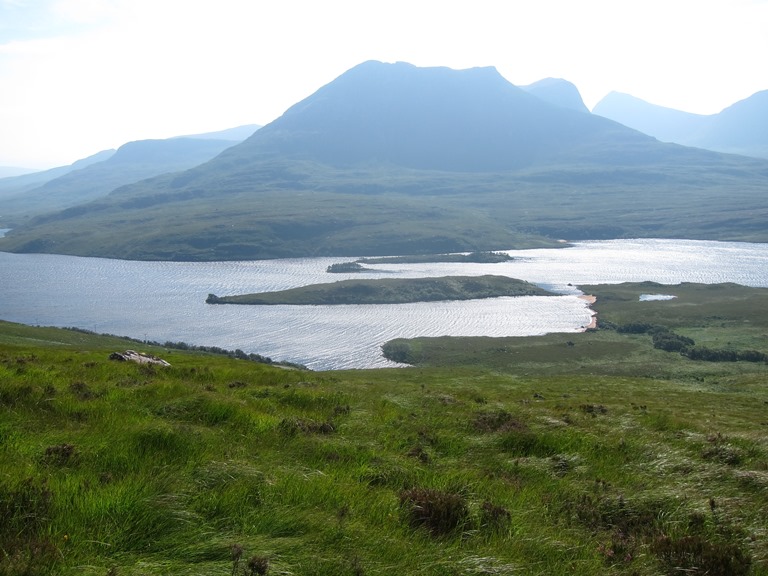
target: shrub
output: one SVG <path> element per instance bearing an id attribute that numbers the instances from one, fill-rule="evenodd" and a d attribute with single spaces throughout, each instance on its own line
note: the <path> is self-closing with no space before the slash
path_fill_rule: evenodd
<path id="1" fill-rule="evenodd" d="M 537 434 L 529 430 L 506 431 L 501 437 L 499 443 L 500 449 L 516 457 L 552 457 L 560 451 L 552 438 L 545 434 Z"/>
<path id="2" fill-rule="evenodd" d="M 652 544 L 652 549 L 658 558 L 665 572 L 671 575 L 682 574 L 716 576 L 739 576 L 748 574 L 751 566 L 751 558 L 738 546 L 731 543 L 719 541 L 709 541 L 701 536 L 695 535 L 675 539 L 665 536 L 660 537 Z"/>
<path id="3" fill-rule="evenodd" d="M 405 515 L 409 526 L 415 529 L 422 527 L 426 529 L 434 536 L 451 534 L 461 530 L 469 524 L 469 511 L 465 499 L 461 494 L 431 489 L 414 488 L 400 492 L 400 506 Z"/>
<path id="4" fill-rule="evenodd" d="M 743 457 L 741 452 L 735 447 L 727 443 L 720 443 L 718 442 L 702 451 L 702 458 L 719 462 L 732 466 L 736 466 L 742 463 Z"/>
<path id="5" fill-rule="evenodd" d="M 65 443 L 47 447 L 43 456 L 43 462 L 50 465 L 61 466 L 67 465 L 73 461 L 76 455 L 75 445 Z"/>
<path id="6" fill-rule="evenodd" d="M 269 562 L 268 558 L 260 556 L 254 556 L 248 560 L 247 565 L 247 574 L 252 576 L 261 575 L 266 575 L 269 570 Z"/>
<path id="7" fill-rule="evenodd" d="M 44 482 L 39 482 L 30 478 L 15 486 L 0 486 L 0 574 L 32 576 L 39 574 L 47 574 L 57 558 L 57 550 L 48 537 L 49 517 L 52 506 L 52 493 Z"/>
<path id="8" fill-rule="evenodd" d="M 626 324 L 620 325 L 616 328 L 617 332 L 621 333 L 634 334 L 643 334 L 648 333 L 655 330 L 658 331 L 661 327 L 648 323 L 636 322 L 632 322 Z"/>
<path id="9" fill-rule="evenodd" d="M 516 431 L 523 431 L 527 429 L 526 424 L 510 413 L 505 410 L 500 410 L 489 412 L 481 412 L 476 414 L 472 422 L 473 429 L 479 432 Z"/>
<path id="10" fill-rule="evenodd" d="M 632 537 L 656 534 L 660 532 L 660 518 L 667 515 L 678 506 L 677 502 L 661 500 L 641 500 L 629 501 L 620 496 L 616 498 L 603 497 L 595 495 L 583 494 L 573 501 L 566 503 L 566 511 L 573 513 L 576 519 L 584 526 L 593 530 L 607 530 L 623 534 L 628 537 Z"/>
<path id="11" fill-rule="evenodd" d="M 654 348 L 663 350 L 669 352 L 680 352 L 689 348 L 695 345 L 694 340 L 690 338 L 676 334 L 670 331 L 665 332 L 656 332 L 652 337 Z"/>
<path id="12" fill-rule="evenodd" d="M 329 421 L 323 422 L 308 419 L 294 418 L 284 418 L 278 425 L 278 430 L 283 434 L 287 436 L 294 436 L 298 431 L 307 434 L 323 434 L 325 435 L 334 433 L 336 429 L 333 423 Z"/>
<path id="13" fill-rule="evenodd" d="M 762 352 L 754 350 L 745 350 L 737 353 L 738 361 L 757 362 L 761 362 L 768 361 L 768 355 Z"/>
<path id="14" fill-rule="evenodd" d="M 736 351 L 719 349 L 711 349 L 704 347 L 696 347 L 690 349 L 685 352 L 685 355 L 692 360 L 699 360 L 715 362 L 734 362 L 738 360 L 738 356 Z"/>
<path id="15" fill-rule="evenodd" d="M 409 343 L 405 341 L 395 340 L 384 343 L 386 344 L 382 345 L 382 352 L 384 357 L 394 362 L 409 364 L 415 364 L 418 360 L 414 354 Z"/>
<path id="16" fill-rule="evenodd" d="M 507 529 L 511 521 L 511 515 L 508 510 L 500 506 L 495 505 L 489 501 L 484 501 L 480 508 L 480 527 L 495 532 L 500 532 Z"/>

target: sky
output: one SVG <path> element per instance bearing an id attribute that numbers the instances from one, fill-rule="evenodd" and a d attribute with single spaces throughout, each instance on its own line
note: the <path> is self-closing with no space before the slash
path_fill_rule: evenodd
<path id="1" fill-rule="evenodd" d="M 208 132 L 248 124 L 267 124 L 293 105 L 357 64 L 369 60 L 461 69 L 492 65 L 511 83 L 522 86 L 550 76 L 575 83 L 589 109 L 612 90 L 627 93 L 655 104 L 701 114 L 711 114 L 768 87 L 768 0 L 91 0 L 0 0 L 0 166 L 39 168 L 60 166 L 130 141 Z"/>

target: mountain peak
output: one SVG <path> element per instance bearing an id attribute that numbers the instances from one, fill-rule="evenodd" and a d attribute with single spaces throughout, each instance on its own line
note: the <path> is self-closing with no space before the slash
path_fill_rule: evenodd
<path id="1" fill-rule="evenodd" d="M 520 168 L 563 149 L 570 149 L 587 133 L 606 129 L 602 121 L 587 122 L 569 106 L 555 105 L 511 84 L 493 66 L 459 70 L 443 67 L 420 68 L 405 62 L 390 64 L 374 61 L 367 61 L 349 70 L 288 110 L 279 118 L 259 131 L 245 143 L 231 150 L 231 154 L 274 155 L 306 158 L 336 166 L 348 166 L 363 163 L 391 164 L 409 168 L 460 171 L 507 170 Z M 569 82 L 553 81 L 556 90 L 573 88 L 579 103 L 582 98 Z"/>
<path id="2" fill-rule="evenodd" d="M 578 90 L 575 85 L 568 81 L 563 79 L 550 77 L 538 81 L 526 86 L 521 86 L 520 88 L 549 103 L 558 106 L 582 112 L 589 112 Z"/>
<path id="3" fill-rule="evenodd" d="M 716 114 L 708 115 L 695 114 L 653 104 L 636 97 L 618 92 L 610 92 L 594 108 L 592 113 L 606 117 L 665 141 L 723 152 L 768 158 L 768 89 L 733 104 Z"/>

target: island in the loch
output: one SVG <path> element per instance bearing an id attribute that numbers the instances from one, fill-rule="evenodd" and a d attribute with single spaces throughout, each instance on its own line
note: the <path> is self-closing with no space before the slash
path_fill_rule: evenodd
<path id="1" fill-rule="evenodd" d="M 415 255 L 361 258 L 357 260 L 358 263 L 367 264 L 410 263 L 499 263 L 513 260 L 513 257 L 503 252 L 485 251 L 477 251 L 468 253 L 455 253 Z"/>
<path id="2" fill-rule="evenodd" d="M 392 263 L 399 264 L 424 263 L 499 263 L 514 260 L 511 256 L 502 252 L 482 251 L 467 253 L 456 253 L 413 255 L 378 257 L 360 258 L 354 261 L 348 261 L 331 264 L 325 269 L 329 273 L 347 273 L 368 272 L 376 270 L 363 266 L 363 264 L 388 264 Z"/>
<path id="3" fill-rule="evenodd" d="M 210 293 L 205 301 L 210 304 L 287 305 L 362 304 L 393 304 L 430 301 L 465 300 L 508 296 L 551 295 L 553 294 L 528 282 L 503 276 L 491 275 L 482 276 L 454 276 L 425 278 L 397 279 L 393 278 L 356 280 L 347 280 L 331 283 L 317 284 L 280 291 L 228 296 L 220 297 Z"/>

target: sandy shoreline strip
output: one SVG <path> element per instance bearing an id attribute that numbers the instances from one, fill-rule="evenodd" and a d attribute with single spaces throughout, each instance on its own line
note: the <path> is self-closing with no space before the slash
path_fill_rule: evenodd
<path id="1" fill-rule="evenodd" d="M 597 313 L 593 311 L 590 324 L 588 326 L 584 327 L 584 331 L 597 328 Z M 577 298 L 587 301 L 592 306 L 597 300 L 596 296 L 584 294 Z"/>

